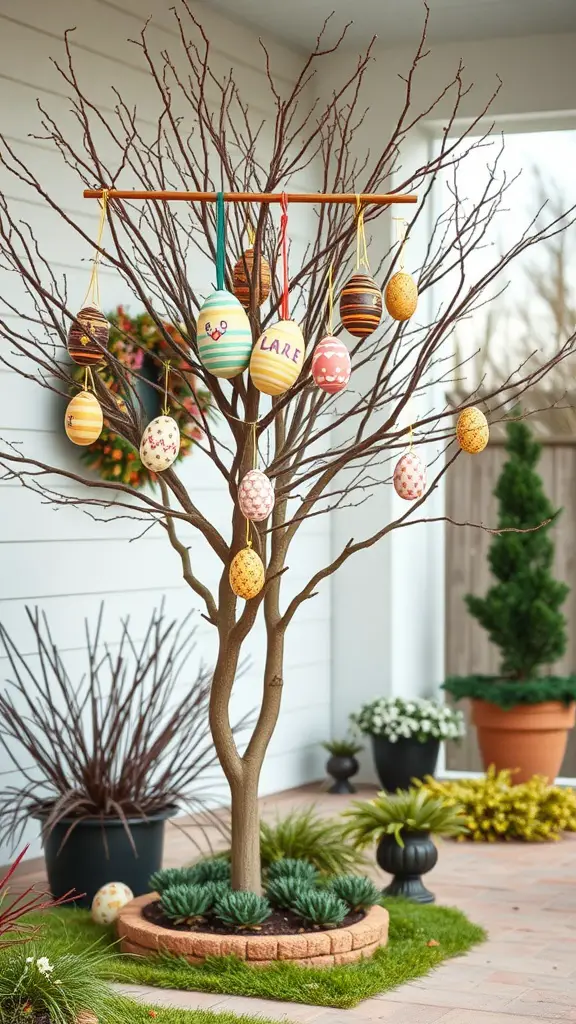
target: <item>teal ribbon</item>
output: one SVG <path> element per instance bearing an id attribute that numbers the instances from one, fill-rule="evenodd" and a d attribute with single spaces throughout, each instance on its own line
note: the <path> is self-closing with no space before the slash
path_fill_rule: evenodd
<path id="1" fill-rule="evenodd" d="M 216 222 L 217 229 L 216 264 L 217 290 L 224 290 L 225 284 L 225 218 L 224 193 L 220 190 L 217 194 Z"/>

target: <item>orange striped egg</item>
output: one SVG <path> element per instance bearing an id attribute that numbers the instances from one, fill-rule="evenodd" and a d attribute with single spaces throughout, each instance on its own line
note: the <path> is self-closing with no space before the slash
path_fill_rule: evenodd
<path id="1" fill-rule="evenodd" d="M 476 454 L 482 451 L 487 446 L 489 438 L 489 428 L 487 420 L 483 412 L 475 407 L 468 407 L 462 411 L 458 419 L 456 429 L 458 442 L 462 450 L 472 454 Z"/>
<path id="2" fill-rule="evenodd" d="M 265 570 L 262 561 L 257 553 L 250 547 L 246 547 L 238 552 L 232 561 L 229 571 L 229 580 L 231 588 L 236 596 L 246 600 L 250 600 L 259 594 L 265 583 Z"/>
<path id="3" fill-rule="evenodd" d="M 332 336 L 326 336 L 317 345 L 313 356 L 311 369 L 315 384 L 321 389 L 330 394 L 335 394 L 345 389 L 349 381 L 351 373 L 351 362 L 349 353 L 345 344 L 337 338 Z"/>
<path id="4" fill-rule="evenodd" d="M 272 325 L 260 336 L 253 349 L 250 364 L 250 374 L 255 387 L 264 394 L 274 396 L 284 393 L 295 383 L 301 371 L 305 354 L 305 343 L 299 326 L 292 320 L 281 320 Z"/>
<path id="5" fill-rule="evenodd" d="M 254 277 L 254 249 L 250 248 L 244 252 L 235 265 L 233 272 L 233 288 L 235 296 L 241 303 L 244 308 L 249 308 L 251 304 L 251 296 L 253 284 L 257 295 L 256 306 L 262 305 L 269 295 L 271 286 L 271 272 L 269 264 L 264 257 L 260 256 L 257 272 Z"/>
<path id="6" fill-rule="evenodd" d="M 103 414 L 101 406 L 93 393 L 88 391 L 83 391 L 72 398 L 67 407 L 65 415 L 65 428 L 68 438 L 74 443 L 80 446 L 87 446 L 96 441 L 100 435 L 103 425 Z"/>
<path id="7" fill-rule="evenodd" d="M 107 348 L 109 338 L 110 324 L 101 311 L 97 307 L 90 306 L 82 308 L 71 326 L 68 334 L 67 343 L 68 351 L 73 361 L 80 365 L 90 365 L 103 360 L 104 354 L 102 350 Z"/>
<path id="8" fill-rule="evenodd" d="M 416 310 L 418 301 L 418 289 L 416 283 L 410 274 L 403 272 L 397 272 L 390 279 L 385 290 L 385 302 L 387 310 L 391 317 L 400 322 L 408 320 Z"/>
<path id="9" fill-rule="evenodd" d="M 406 500 L 415 500 L 421 497 L 424 493 L 426 485 L 426 466 L 415 452 L 409 451 L 400 458 L 394 469 L 393 482 L 397 495 Z"/>
<path id="10" fill-rule="evenodd" d="M 342 323 L 348 332 L 356 337 L 363 338 L 371 334 L 379 325 L 382 314 L 382 297 L 380 289 L 374 279 L 368 275 L 356 272 L 350 279 L 344 287 L 340 297 L 340 314 Z"/>

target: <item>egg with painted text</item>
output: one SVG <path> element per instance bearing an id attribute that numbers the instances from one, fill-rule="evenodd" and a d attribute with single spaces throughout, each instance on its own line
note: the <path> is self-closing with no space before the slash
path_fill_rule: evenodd
<path id="1" fill-rule="evenodd" d="M 415 451 L 409 451 L 400 458 L 394 470 L 393 483 L 397 494 L 404 499 L 410 501 L 420 498 L 424 493 L 426 486 L 426 466 Z"/>
<path id="2" fill-rule="evenodd" d="M 163 415 L 152 420 L 145 429 L 140 444 L 140 459 L 143 465 L 151 472 L 161 472 L 169 468 L 178 456 L 180 448 L 180 432 L 176 422 L 171 416 Z"/>
<path id="3" fill-rule="evenodd" d="M 238 491 L 238 500 L 241 511 L 246 518 L 252 521 L 263 521 L 268 517 L 274 506 L 275 496 L 272 484 L 268 477 L 258 469 L 252 469 L 246 473 L 241 482 Z"/>
<path id="4" fill-rule="evenodd" d="M 252 348 L 252 333 L 247 315 L 238 298 L 227 290 L 218 290 L 211 294 L 204 302 L 198 314 L 197 323 L 197 338 L 199 357 L 206 369 L 216 377 L 227 379 L 233 378 L 244 371 L 248 365 Z"/>
<path id="5" fill-rule="evenodd" d="M 272 396 L 284 393 L 295 383 L 301 371 L 305 355 L 305 345 L 302 333 L 297 323 L 292 320 L 281 320 L 274 324 L 261 334 L 253 350 L 250 362 L 250 374 L 255 387 L 263 393 Z"/>
<path id="6" fill-rule="evenodd" d="M 331 336 L 326 336 L 317 345 L 313 355 L 311 368 L 314 381 L 319 388 L 330 394 L 336 394 L 346 388 L 351 375 L 351 359 L 346 345 L 338 338 Z"/>

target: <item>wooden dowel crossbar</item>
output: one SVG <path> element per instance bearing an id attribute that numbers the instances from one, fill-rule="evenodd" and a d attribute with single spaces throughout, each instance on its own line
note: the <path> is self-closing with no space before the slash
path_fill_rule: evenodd
<path id="1" fill-rule="evenodd" d="M 363 205 L 412 204 L 418 202 L 418 196 L 414 194 L 333 194 L 310 193 L 298 194 L 286 193 L 287 203 L 329 204 L 356 204 L 358 200 Z M 121 199 L 163 201 L 216 202 L 217 192 L 107 190 L 108 199 Z M 250 203 L 281 203 L 283 193 L 268 193 L 224 192 L 225 202 Z M 101 199 L 104 189 L 87 189 L 82 193 L 85 199 Z"/>

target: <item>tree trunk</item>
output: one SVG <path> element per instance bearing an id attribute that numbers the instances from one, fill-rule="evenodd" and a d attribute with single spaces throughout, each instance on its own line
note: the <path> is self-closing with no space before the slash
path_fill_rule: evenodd
<path id="1" fill-rule="evenodd" d="M 245 768 L 242 783 L 231 785 L 232 856 L 232 887 L 236 890 L 246 890 L 261 894 L 262 888 L 261 881 L 260 836 L 258 798 L 258 783 L 259 771 L 254 772 Z"/>

